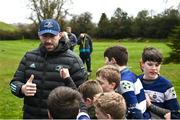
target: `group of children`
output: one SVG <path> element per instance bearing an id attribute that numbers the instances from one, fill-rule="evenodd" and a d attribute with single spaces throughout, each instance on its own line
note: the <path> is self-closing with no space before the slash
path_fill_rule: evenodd
<path id="1" fill-rule="evenodd" d="M 122 46 L 115 46 L 105 49 L 104 56 L 106 65 L 98 69 L 96 73 L 96 80 L 88 80 L 82 84 L 77 88 L 70 76 L 68 69 L 64 68 L 60 69 L 60 75 L 64 80 L 67 87 L 60 87 L 53 90 L 49 96 L 48 100 L 49 118 L 59 118 L 68 119 L 72 118 L 83 119 L 149 119 L 166 118 L 164 119 L 178 118 L 178 113 L 179 107 L 176 94 L 174 88 L 172 84 L 169 80 L 165 78 L 160 75 L 160 69 L 163 57 L 159 50 L 153 47 L 144 48 L 141 59 L 140 67 L 143 72 L 144 73 L 138 76 L 131 71 L 129 69 L 127 65 L 128 61 L 128 52 L 126 48 Z"/>

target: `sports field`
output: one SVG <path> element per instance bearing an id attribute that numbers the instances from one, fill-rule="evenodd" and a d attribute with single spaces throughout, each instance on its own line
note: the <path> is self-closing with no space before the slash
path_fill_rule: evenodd
<path id="1" fill-rule="evenodd" d="M 39 42 L 40 41 L 30 40 L 20 40 L 16 41 L 0 41 L 0 94 L 0 119 L 15 119 L 22 118 L 22 107 L 23 103 L 22 99 L 20 99 L 12 95 L 10 91 L 9 84 L 9 83 L 12 78 L 15 71 L 18 66 L 19 62 L 26 51 L 30 50 L 38 46 Z M 93 43 L 94 49 L 92 55 L 92 71 L 93 71 L 91 76 L 90 79 L 95 79 L 95 73 L 98 68 L 104 65 L 104 62 L 103 53 L 106 48 L 110 46 L 117 45 L 122 45 L 128 48 L 129 54 L 129 63 L 128 65 L 131 69 L 133 71 L 137 74 L 140 74 L 141 72 L 139 68 L 139 61 L 141 54 L 142 51 L 145 46 L 153 46 L 158 48 L 163 54 L 166 57 L 171 50 L 164 42 L 123 42 L 111 40 L 95 40 Z M 165 64 L 167 65 L 162 65 L 160 74 L 164 76 L 172 81 L 176 91 L 178 98 L 179 103 L 180 101 L 180 86 L 180 82 L 180 78 L 178 74 L 180 71 L 180 64 Z M 75 51 L 78 56 L 78 46 L 77 48 L 76 46 Z"/>

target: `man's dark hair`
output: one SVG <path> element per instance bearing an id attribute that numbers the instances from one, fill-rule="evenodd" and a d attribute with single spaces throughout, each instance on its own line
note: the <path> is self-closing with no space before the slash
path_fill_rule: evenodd
<path id="1" fill-rule="evenodd" d="M 53 119 L 72 119 L 76 118 L 79 112 L 80 106 L 81 96 L 79 92 L 68 87 L 66 87 L 60 86 L 62 87 L 58 87 L 53 90 L 50 94 L 48 98 L 48 104 L 47 102 L 49 112 Z"/>
<path id="2" fill-rule="evenodd" d="M 142 55 L 142 62 L 150 61 L 157 62 L 160 64 L 161 64 L 163 57 L 163 56 L 158 49 L 157 49 L 153 47 L 147 47 L 145 48 L 144 49 Z"/>
<path id="3" fill-rule="evenodd" d="M 104 53 L 104 57 L 108 57 L 109 61 L 110 60 L 113 58 L 116 60 L 117 64 L 121 66 L 126 65 L 127 65 L 128 59 L 128 52 L 126 48 L 122 46 L 112 46 L 114 47 L 110 47 L 106 49 Z"/>

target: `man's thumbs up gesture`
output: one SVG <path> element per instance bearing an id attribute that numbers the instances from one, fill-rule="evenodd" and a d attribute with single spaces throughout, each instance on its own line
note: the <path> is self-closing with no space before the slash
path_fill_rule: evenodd
<path id="1" fill-rule="evenodd" d="M 36 85 L 37 84 L 33 83 L 32 82 L 34 78 L 34 75 L 32 74 L 28 81 L 26 82 L 27 83 L 22 86 L 21 91 L 25 96 L 34 96 L 36 92 L 37 88 L 36 89 Z"/>

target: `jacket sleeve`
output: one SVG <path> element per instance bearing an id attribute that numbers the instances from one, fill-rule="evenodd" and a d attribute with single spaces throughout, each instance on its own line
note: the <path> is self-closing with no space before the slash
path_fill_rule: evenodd
<path id="1" fill-rule="evenodd" d="M 91 54 L 93 50 L 93 45 L 91 37 L 90 39 L 90 50 Z"/>
<path id="2" fill-rule="evenodd" d="M 65 85 L 72 88 L 72 89 L 77 90 L 77 88 L 74 82 L 71 77 L 67 77 L 64 81 L 65 81 Z"/>
<path id="3" fill-rule="evenodd" d="M 78 36 L 77 43 L 79 46 L 81 43 L 81 39 L 83 38 L 79 37 Z"/>
<path id="4" fill-rule="evenodd" d="M 73 40 L 73 41 L 72 45 L 75 46 L 76 45 L 78 40 L 77 39 L 76 35 L 74 34 L 72 34 Z"/>
<path id="5" fill-rule="evenodd" d="M 21 98 L 24 97 L 24 94 L 21 93 L 21 89 L 22 85 L 24 85 L 26 83 L 25 78 L 25 65 L 26 57 L 24 56 L 21 61 L 16 71 L 12 80 L 11 80 L 9 84 L 10 86 L 11 92 L 16 96 Z"/>
<path id="6" fill-rule="evenodd" d="M 90 52 L 91 54 L 93 50 L 93 42 L 92 38 L 88 35 L 86 36 L 89 42 Z"/>
<path id="7" fill-rule="evenodd" d="M 70 75 L 72 79 L 76 85 L 78 88 L 79 86 L 80 85 L 87 80 L 87 72 L 86 71 L 83 63 L 79 56 L 75 55 L 73 61 L 71 65 Z"/>

